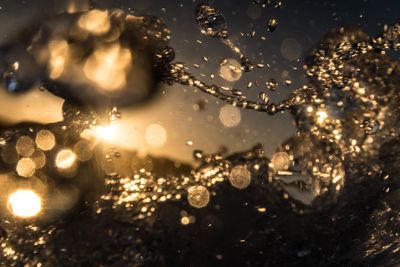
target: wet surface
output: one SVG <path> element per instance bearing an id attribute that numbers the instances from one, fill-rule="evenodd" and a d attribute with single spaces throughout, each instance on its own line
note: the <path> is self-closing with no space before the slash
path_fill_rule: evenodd
<path id="1" fill-rule="evenodd" d="M 400 262 L 399 157 L 399 82 L 398 51 L 400 47 L 400 25 L 389 21 L 374 34 L 368 34 L 358 25 L 325 29 L 326 35 L 316 43 L 304 59 L 303 82 L 290 89 L 290 94 L 279 99 L 268 96 L 293 84 L 290 75 L 282 72 L 282 79 L 263 77 L 264 91 L 249 93 L 260 86 L 256 79 L 233 86 L 217 85 L 187 66 L 195 63 L 179 60 L 179 51 L 170 40 L 171 29 L 157 16 L 135 16 L 119 9 L 102 9 L 103 2 L 94 2 L 95 9 L 45 17 L 9 41 L 1 50 L 2 89 L 9 95 L 24 96 L 36 86 L 63 99 L 63 121 L 43 124 L 26 122 L 2 127 L 0 134 L 0 184 L 2 188 L 0 198 L 0 264 L 7 266 L 329 266 L 397 266 Z M 184 85 L 185 90 L 197 91 L 223 105 L 215 115 L 225 128 L 237 129 L 243 122 L 241 110 L 277 117 L 286 112 L 292 115 L 297 131 L 284 142 L 275 144 L 276 152 L 270 157 L 263 145 L 252 139 L 252 148 L 235 153 L 222 146 L 211 153 L 198 149 L 197 142 L 184 136 L 183 144 L 193 156 L 191 165 L 169 157 L 148 153 L 111 143 L 128 132 L 117 127 L 129 112 L 120 109 L 149 105 L 148 98 L 166 86 Z M 196 43 L 217 41 L 229 49 L 231 57 L 219 57 L 216 75 L 231 82 L 271 67 L 267 60 L 255 61 L 249 48 L 242 50 L 232 34 L 229 7 L 195 3 L 191 13 L 195 27 L 205 39 Z M 167 124 L 157 121 L 147 126 L 143 139 L 153 150 L 161 149 L 176 131 L 166 130 Z M 252 1 L 247 11 L 250 18 L 261 16 L 261 10 L 285 10 L 285 1 Z M 286 38 L 281 47 L 282 56 L 289 61 L 296 60 L 302 54 L 300 42 Z M 249 33 L 261 40 L 273 32 L 279 32 L 284 21 L 271 16 L 264 24 L 265 34 Z M 203 112 L 209 109 L 209 101 L 196 101 L 191 112 Z M 213 58 L 203 54 L 202 61 L 206 63 Z M 321 4 L 336 7 L 334 3 L 325 2 Z"/>

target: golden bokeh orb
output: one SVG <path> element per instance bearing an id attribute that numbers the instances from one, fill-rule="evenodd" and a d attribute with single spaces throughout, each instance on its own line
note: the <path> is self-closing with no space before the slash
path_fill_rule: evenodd
<path id="1" fill-rule="evenodd" d="M 38 132 L 35 139 L 35 142 L 38 148 L 44 151 L 48 151 L 53 149 L 56 144 L 55 136 L 54 135 L 51 131 L 47 130 L 42 130 Z"/>
<path id="2" fill-rule="evenodd" d="M 188 201 L 190 205 L 196 208 L 202 208 L 208 205 L 208 204 L 210 200 L 210 194 L 207 188 L 203 186 L 199 185 L 197 186 L 191 186 L 188 190 Z"/>
<path id="3" fill-rule="evenodd" d="M 77 158 L 76 154 L 71 150 L 69 149 L 64 149 L 60 151 L 59 151 L 56 157 L 55 163 L 57 168 L 64 169 L 69 169 L 73 167 L 75 165 Z"/>
<path id="4" fill-rule="evenodd" d="M 285 152 L 276 152 L 278 153 L 274 154 L 271 160 L 273 167 L 276 172 L 281 171 L 285 171 L 289 169 L 292 164 L 292 160 L 289 154 Z"/>
<path id="5" fill-rule="evenodd" d="M 231 171 L 229 178 L 231 185 L 239 189 L 243 189 L 247 188 L 250 184 L 251 180 L 251 174 L 245 166 L 235 166 Z"/>
<path id="6" fill-rule="evenodd" d="M 16 170 L 19 176 L 27 178 L 32 176 L 35 174 L 36 166 L 35 162 L 30 158 L 21 158 L 18 162 L 16 168 Z"/>

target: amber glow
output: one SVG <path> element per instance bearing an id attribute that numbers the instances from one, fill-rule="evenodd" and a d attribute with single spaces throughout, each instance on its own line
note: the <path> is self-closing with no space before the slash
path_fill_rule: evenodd
<path id="1" fill-rule="evenodd" d="M 49 44 L 50 59 L 48 69 L 49 67 L 49 76 L 51 79 L 55 79 L 59 78 L 62 74 L 64 70 L 64 65 L 65 67 L 69 54 L 69 48 L 67 42 L 63 40 L 59 40 L 61 41 L 51 41 Z"/>
<path id="2" fill-rule="evenodd" d="M 95 9 L 86 13 L 81 16 L 78 22 L 78 24 L 80 28 L 89 32 L 93 34 L 98 35 L 108 32 L 110 28 L 110 21 L 108 15 L 108 11 L 103 11 Z"/>
<path id="3" fill-rule="evenodd" d="M 56 161 L 55 162 L 57 167 L 61 169 L 68 169 L 72 167 L 73 167 L 76 162 L 77 158 L 75 154 L 72 150 L 66 149 L 64 149 L 59 152 L 56 157 Z"/>
<path id="4" fill-rule="evenodd" d="M 110 125 L 106 126 L 97 126 L 94 130 L 94 134 L 97 139 L 101 140 L 110 141 L 114 138 L 116 133 L 117 133 L 117 130 L 115 125 Z"/>
<path id="5" fill-rule="evenodd" d="M 328 115 L 326 111 L 321 110 L 316 112 L 317 118 L 317 122 L 320 124 L 324 123 L 324 122 L 328 117 Z"/>
<path id="6" fill-rule="evenodd" d="M 48 151 L 53 149 L 56 143 L 55 137 L 53 133 L 51 131 L 47 130 L 42 130 L 37 133 L 35 140 L 37 147 L 44 151 Z"/>
<path id="7" fill-rule="evenodd" d="M 42 209 L 42 202 L 40 196 L 31 190 L 18 190 L 9 196 L 8 201 L 9 207 L 13 215 L 18 217 L 27 218 L 36 216 Z"/>
<path id="8" fill-rule="evenodd" d="M 146 143 L 152 147 L 157 148 L 163 147 L 165 144 L 167 140 L 167 133 L 164 127 L 158 124 L 151 124 L 146 128 L 145 137 Z"/>
<path id="9" fill-rule="evenodd" d="M 70 0 L 67 7 L 67 12 L 70 13 L 76 13 L 82 11 L 86 11 L 89 9 L 89 5 L 88 1 L 76 0 Z"/>
<path id="10" fill-rule="evenodd" d="M 36 169 L 36 165 L 34 161 L 30 158 L 23 158 L 19 160 L 16 167 L 16 170 L 19 176 L 24 177 L 30 177 L 34 175 Z"/>
<path id="11" fill-rule="evenodd" d="M 97 49 L 88 59 L 85 64 L 83 70 L 85 75 L 90 81 L 94 82 L 97 86 L 105 91 L 112 91 L 121 89 L 122 87 L 126 85 L 126 73 L 129 68 L 132 59 L 132 55 L 128 49 L 121 48 L 119 44 L 114 44 L 114 45 Z"/>

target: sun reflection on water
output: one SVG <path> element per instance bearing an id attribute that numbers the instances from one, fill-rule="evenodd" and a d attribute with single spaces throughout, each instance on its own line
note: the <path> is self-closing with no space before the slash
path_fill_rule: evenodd
<path id="1" fill-rule="evenodd" d="M 23 189 L 16 191 L 9 196 L 8 201 L 10 210 L 12 214 L 18 217 L 26 218 L 33 217 L 37 215 L 41 212 L 42 208 L 42 201 L 39 195 L 31 190 Z"/>

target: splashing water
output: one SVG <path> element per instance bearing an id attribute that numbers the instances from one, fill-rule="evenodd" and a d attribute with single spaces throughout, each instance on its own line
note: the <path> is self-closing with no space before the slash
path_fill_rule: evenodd
<path id="1" fill-rule="evenodd" d="M 226 89 L 216 85 L 208 85 L 190 73 L 184 63 L 173 62 L 176 53 L 168 45 L 169 31 L 159 18 L 129 16 L 120 10 L 106 11 L 93 11 L 50 18 L 51 25 L 49 34 L 22 44 L 33 47 L 32 53 L 9 46 L 2 48 L 3 83 L 10 93 L 26 92 L 35 83 L 42 83 L 47 90 L 66 99 L 63 123 L 43 126 L 35 125 L 17 127 L 2 131 L 0 138 L 6 141 L 1 146 L 2 163 L 9 171 L 4 175 L 12 196 L 18 196 L 25 185 L 37 192 L 26 196 L 34 200 L 35 208 L 26 213 L 24 203 L 11 199 L 11 210 L 15 213 L 22 209 L 21 217 L 33 217 L 44 222 L 54 221 L 74 209 L 81 198 L 100 218 L 114 212 L 119 221 L 132 224 L 141 219 L 149 223 L 158 206 L 169 201 L 177 201 L 186 196 L 188 204 L 196 208 L 206 207 L 213 199 L 214 189 L 227 180 L 234 187 L 240 189 L 267 186 L 275 189 L 286 198 L 291 197 L 290 208 L 301 214 L 308 208 L 327 209 L 337 202 L 342 192 L 348 177 L 360 176 L 357 169 L 365 158 L 388 154 L 383 145 L 398 139 L 399 97 L 394 80 L 399 74 L 396 61 L 385 55 L 383 51 L 400 49 L 400 26 L 396 24 L 377 37 L 371 38 L 358 29 L 341 28 L 333 31 L 311 52 L 306 65 L 308 84 L 296 89 L 283 101 L 276 103 L 271 102 L 266 92 L 260 92 L 258 101 L 248 100 L 243 90 Z M 271 160 L 265 157 L 263 149 L 258 146 L 248 151 L 225 157 L 218 154 L 208 155 L 198 150 L 193 151 L 194 158 L 200 162 L 199 168 L 183 167 L 181 175 L 161 175 L 148 166 L 141 168 L 133 175 L 126 177 L 113 171 L 114 158 L 121 157 L 112 152 L 103 157 L 97 150 L 98 140 L 83 135 L 98 128 L 98 116 L 85 109 L 100 105 L 110 109 L 106 112 L 110 121 L 117 120 L 122 116 L 117 107 L 143 101 L 156 92 L 160 81 L 169 84 L 177 83 L 196 88 L 228 104 L 241 108 L 274 114 L 284 110 L 291 110 L 299 132 L 283 144 Z M 200 4 L 196 9 L 196 21 L 202 34 L 220 39 L 240 57 L 240 66 L 246 73 L 255 67 L 228 38 L 228 27 L 223 14 L 206 4 Z M 2 248 L 8 262 L 31 257 L 27 252 L 12 249 L 18 242 L 19 228 L 7 223 L 1 223 L 8 233 Z M 59 235 L 54 227 L 39 227 L 35 225 L 28 227 L 31 237 L 23 244 L 35 243 L 36 247 L 43 248 L 47 241 Z M 384 171 L 381 163 L 369 166 L 368 177 L 380 177 Z M 136 86 L 134 77 L 143 74 L 148 75 L 147 83 Z M 266 83 L 268 89 L 274 91 L 279 85 L 272 77 Z M 123 62 L 122 67 L 104 69 L 103 59 L 108 64 Z M 237 79 L 238 71 L 230 69 L 223 72 L 233 79 Z M 275 30 L 277 22 L 272 18 L 268 23 L 269 32 Z M 60 24 L 76 31 L 58 31 Z M 264 6 L 272 6 L 272 1 L 256 1 Z M 3 221 L 18 220 L 5 214 Z M 79 69 L 77 79 L 70 81 L 71 75 L 77 74 L 75 68 Z M 114 79 L 110 83 L 104 80 L 104 74 Z M 52 255 L 47 261 L 54 264 L 56 256 Z M 34 57 L 41 53 L 46 53 L 45 59 Z M 77 56 L 76 46 L 85 51 Z M 72 39 L 74 47 L 64 41 Z M 36 216 L 41 212 L 47 216 Z M 298 255 L 309 255 L 303 251 Z M 105 182 L 101 179 L 106 172 Z"/>
<path id="2" fill-rule="evenodd" d="M 243 55 L 241 51 L 228 37 L 228 28 L 227 23 L 223 15 L 218 11 L 209 5 L 202 3 L 197 6 L 195 12 L 196 17 L 196 21 L 199 26 L 201 33 L 213 37 L 220 38 L 224 44 L 228 46 L 235 54 L 239 55 L 241 65 L 244 71 L 250 72 L 254 67 L 250 60 Z"/>

